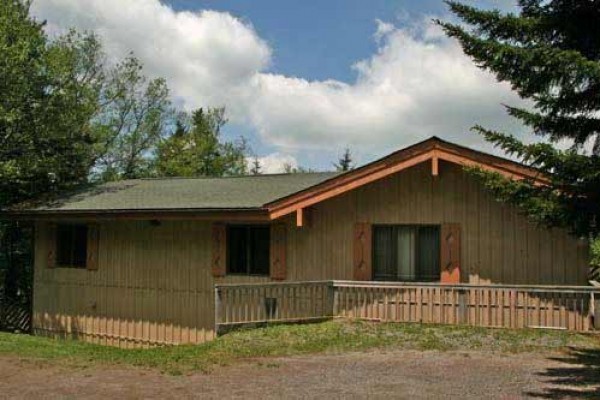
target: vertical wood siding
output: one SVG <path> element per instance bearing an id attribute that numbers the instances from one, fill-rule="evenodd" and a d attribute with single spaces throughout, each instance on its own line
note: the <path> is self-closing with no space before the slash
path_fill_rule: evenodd
<path id="1" fill-rule="evenodd" d="M 564 230 L 539 228 L 509 205 L 497 201 L 460 167 L 449 163 L 439 162 L 439 176 L 431 177 L 431 165 L 425 163 L 312 207 L 312 222 L 310 227 L 294 227 L 290 217 L 288 241 L 288 280 L 353 280 L 353 235 L 355 223 L 360 222 L 375 224 L 436 224 L 455 223 L 461 226 L 461 282 L 475 284 L 526 284 L 587 285 L 588 257 L 588 243 L 569 235 Z"/>
<path id="2" fill-rule="evenodd" d="M 214 283 L 267 282 L 268 278 L 227 277 L 215 279 L 211 273 L 211 224 L 199 222 L 165 222 L 158 227 L 144 221 L 136 222 L 120 222 L 100 223 L 98 270 L 57 268 L 51 269 L 45 268 L 50 233 L 46 223 L 37 224 L 38 236 L 42 239 L 37 241 L 33 321 L 34 331 L 38 334 L 77 338 L 96 343 L 127 347 L 141 347 L 171 343 L 198 343 L 214 338 Z"/>
<path id="3" fill-rule="evenodd" d="M 149 346 L 170 343 L 199 343 L 214 337 L 214 283 L 261 283 L 270 281 L 270 277 L 212 276 L 211 222 L 171 221 L 156 226 L 147 221 L 99 222 L 98 270 L 47 268 L 51 241 L 50 223 L 37 223 L 33 324 L 35 333 L 79 338 L 97 343 L 127 347 Z M 513 207 L 497 202 L 458 166 L 440 162 L 439 176 L 432 178 L 430 165 L 425 163 L 310 208 L 311 224 L 296 228 L 294 216 L 284 218 L 287 227 L 286 250 L 286 281 L 313 280 L 353 280 L 353 243 L 354 227 L 357 222 L 376 224 L 429 224 L 458 223 L 461 227 L 461 279 L 463 283 L 582 285 L 586 283 L 588 254 L 587 244 L 557 229 L 539 229 L 516 212 Z"/>

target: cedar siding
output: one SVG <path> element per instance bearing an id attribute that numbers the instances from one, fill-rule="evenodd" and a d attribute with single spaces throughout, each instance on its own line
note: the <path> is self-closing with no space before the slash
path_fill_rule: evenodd
<path id="1" fill-rule="evenodd" d="M 460 228 L 460 282 L 476 284 L 586 285 L 588 258 L 588 242 L 569 236 L 564 230 L 539 228 L 517 213 L 514 207 L 498 202 L 458 165 L 438 160 L 438 176 L 432 176 L 432 163 L 425 162 L 313 205 L 303 211 L 309 216 L 299 228 L 294 213 L 271 222 L 276 226 L 277 248 L 271 250 L 271 264 L 276 256 L 280 266 L 273 277 L 287 281 L 353 280 L 356 273 L 355 237 L 357 224 L 457 224 Z M 33 326 L 36 333 L 77 337 L 98 343 L 131 347 L 169 343 L 199 343 L 214 338 L 214 283 L 269 282 L 271 277 L 215 276 L 223 274 L 226 249 L 214 249 L 215 229 L 221 232 L 226 219 L 215 221 L 162 221 L 158 224 L 145 220 L 97 220 L 98 232 L 96 270 L 56 268 L 48 268 L 48 260 L 52 258 L 51 222 L 36 221 L 36 243 Z"/>

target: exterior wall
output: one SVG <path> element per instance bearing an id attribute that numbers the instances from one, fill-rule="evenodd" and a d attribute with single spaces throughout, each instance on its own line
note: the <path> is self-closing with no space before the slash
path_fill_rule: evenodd
<path id="1" fill-rule="evenodd" d="M 102 344 L 134 347 L 172 343 L 198 343 L 214 337 L 214 283 L 265 282 L 270 278 L 229 276 L 216 279 L 211 276 L 211 223 L 195 221 L 165 221 L 157 227 L 146 221 L 100 222 L 98 270 L 47 268 L 49 226 L 41 221 L 37 224 L 34 293 L 34 331 L 39 334 L 75 337 Z M 497 202 L 457 166 L 441 163 L 439 177 L 431 177 L 430 165 L 425 163 L 310 208 L 310 225 L 297 229 L 293 215 L 284 219 L 288 224 L 287 247 L 287 280 L 352 279 L 353 227 L 356 222 L 412 224 L 425 223 L 459 223 L 462 229 L 461 274 L 463 282 L 474 283 L 581 285 L 586 284 L 588 253 L 587 244 L 559 230 L 538 229 L 511 207 Z"/>
<path id="2" fill-rule="evenodd" d="M 165 222 L 156 227 L 146 221 L 102 222 L 100 228 L 98 270 L 60 268 L 46 269 L 48 224 L 38 223 L 36 231 L 36 257 L 35 262 L 33 327 L 36 334 L 74 337 L 96 343 L 128 347 L 136 347 L 169 343 L 198 343 L 214 337 L 214 283 L 256 282 L 267 281 L 268 278 L 245 278 L 230 276 L 214 280 L 210 270 L 211 257 L 210 222 Z"/>
<path id="3" fill-rule="evenodd" d="M 475 284 L 526 284 L 587 285 L 588 255 L 587 242 L 568 235 L 564 230 L 540 228 L 518 213 L 514 207 L 498 202 L 476 181 L 455 164 L 440 162 L 439 177 L 432 177 L 430 163 L 422 164 L 314 206 L 310 211 L 311 227 L 291 228 L 288 235 L 288 280 L 336 279 L 353 280 L 353 262 L 352 241 L 353 227 L 356 222 L 366 222 L 374 224 L 427 224 L 458 223 L 461 227 L 461 282 Z"/>

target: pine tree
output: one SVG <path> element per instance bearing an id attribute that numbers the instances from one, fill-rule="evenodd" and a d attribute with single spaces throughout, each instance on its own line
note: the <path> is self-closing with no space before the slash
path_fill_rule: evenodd
<path id="1" fill-rule="evenodd" d="M 248 152 L 248 145 L 243 137 L 238 141 L 225 141 L 221 139 L 221 129 L 226 123 L 225 112 L 224 108 L 210 108 L 206 110 L 200 109 L 193 111 L 191 115 L 180 117 L 188 120 L 188 123 L 178 122 L 174 133 L 160 142 L 156 150 L 155 171 L 158 176 L 182 176 L 186 177 L 203 176 L 220 176 L 243 175 L 247 173 L 246 153 Z"/>
<path id="2" fill-rule="evenodd" d="M 254 157 L 251 164 L 250 171 L 249 171 L 251 175 L 258 175 L 262 174 L 262 167 L 259 159 L 257 158 L 259 157 Z"/>
<path id="3" fill-rule="evenodd" d="M 337 171 L 343 172 L 348 171 L 354 168 L 353 159 L 349 148 L 346 148 L 343 153 L 342 157 L 339 158 L 338 162 L 333 164 Z"/>
<path id="4" fill-rule="evenodd" d="M 496 174 L 474 171 L 499 199 L 510 201 L 538 222 L 551 226 L 567 227 L 575 235 L 597 237 L 600 231 L 600 117 L 600 4 L 593 0 L 519 0 L 519 14 L 506 14 L 496 10 L 483 10 L 453 1 L 448 2 L 450 9 L 465 25 L 438 21 L 448 35 L 457 39 L 465 52 L 482 68 L 495 74 L 498 80 L 508 82 L 521 97 L 530 101 L 534 108 L 528 109 L 506 106 L 507 112 L 528 127 L 543 140 L 538 143 L 526 144 L 509 133 L 493 131 L 480 126 L 472 128 L 487 140 L 528 165 L 539 169 L 550 181 L 548 185 L 536 185 L 531 181 L 509 181 Z M 557 147 L 558 141 L 569 142 L 567 149 Z"/>

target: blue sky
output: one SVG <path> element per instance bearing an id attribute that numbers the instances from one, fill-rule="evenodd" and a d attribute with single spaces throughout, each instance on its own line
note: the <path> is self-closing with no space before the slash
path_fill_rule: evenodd
<path id="1" fill-rule="evenodd" d="M 432 17 L 448 19 L 447 7 L 439 0 L 362 0 L 295 1 L 189 0 L 37 0 L 33 11 L 49 22 L 49 27 L 94 30 L 103 39 L 108 55 L 118 58 L 132 50 L 144 62 L 148 75 L 165 77 L 178 104 L 186 108 L 226 106 L 230 119 L 226 132 L 227 138 L 246 136 L 267 170 L 275 172 L 283 162 L 327 170 L 344 147 L 350 147 L 359 164 L 433 135 L 476 147 L 489 149 L 484 142 L 468 130 L 475 123 L 522 132 L 505 114 L 500 104 L 520 101 L 506 85 L 498 84 L 492 76 L 475 68 L 456 43 L 443 35 L 431 22 Z M 480 6 L 510 9 L 515 2 L 508 0 L 471 2 Z"/>
<path id="2" fill-rule="evenodd" d="M 260 36 L 267 40 L 274 50 L 275 56 L 271 68 L 273 72 L 302 77 L 308 79 L 335 79 L 348 82 L 354 79 L 356 74 L 348 67 L 358 60 L 366 58 L 378 49 L 372 38 L 376 20 L 391 21 L 400 25 L 425 16 L 437 16 L 446 14 L 447 6 L 440 0 L 291 0 L 261 0 L 257 1 L 239 0 L 172 0 L 167 2 L 176 10 L 194 10 L 211 9 L 231 13 L 252 23 Z M 511 2 L 503 1 L 480 1 L 474 2 L 480 7 L 506 9 Z"/>
<path id="3" fill-rule="evenodd" d="M 313 0 L 299 1 L 263 0 L 259 1 L 229 0 L 177 0 L 168 2 L 177 10 L 192 10 L 211 9 L 228 12 L 251 22 L 260 36 L 267 40 L 274 50 L 275 54 L 272 67 L 273 72 L 313 79 L 336 79 L 349 82 L 355 78 L 355 73 L 348 67 L 356 61 L 367 57 L 378 48 L 371 38 L 375 28 L 375 20 L 404 20 L 423 15 L 441 14 L 447 8 L 440 0 L 411 1 L 407 0 L 339 0 L 317 1 Z"/>

